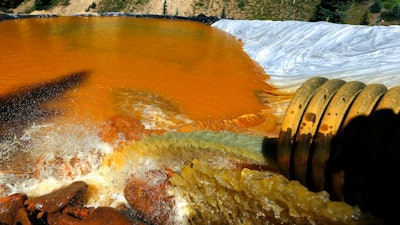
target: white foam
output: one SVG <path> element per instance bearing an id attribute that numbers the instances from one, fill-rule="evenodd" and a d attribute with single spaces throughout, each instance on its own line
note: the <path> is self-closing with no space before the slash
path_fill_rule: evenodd
<path id="1" fill-rule="evenodd" d="M 7 173 L 0 172 L 0 180 L 6 192 L 1 193 L 0 197 L 9 195 L 13 193 L 24 193 L 30 197 L 45 195 L 63 186 L 71 184 L 74 181 L 85 181 L 89 186 L 89 195 L 87 206 L 104 206 L 117 207 L 121 205 L 130 206 L 124 196 L 124 187 L 133 173 L 139 179 L 148 180 L 148 172 L 161 167 L 151 158 L 137 155 L 133 152 L 129 152 L 128 155 L 124 155 L 123 162 L 119 162 L 119 158 L 112 158 L 114 150 L 110 145 L 101 141 L 95 128 L 92 128 L 86 124 L 49 124 L 34 125 L 26 130 L 23 136 L 24 141 L 30 143 L 24 151 L 31 151 L 31 155 L 33 162 L 32 173 L 24 174 L 23 176 Z M 18 142 L 20 138 L 13 141 Z"/>
<path id="2" fill-rule="evenodd" d="M 174 203 L 173 213 L 173 218 L 171 218 L 171 223 L 179 225 L 188 224 L 189 218 L 190 213 L 189 204 L 185 198 L 183 197 L 179 191 L 174 191 L 170 190 L 169 193 L 172 197 L 173 195 Z"/>
<path id="3" fill-rule="evenodd" d="M 138 103 L 137 102 L 134 106 L 135 110 L 140 111 L 143 117 L 141 120 L 141 123 L 144 124 L 145 128 L 150 130 L 154 130 L 162 128 L 165 130 L 173 130 L 177 127 L 178 123 L 182 123 L 186 124 L 192 122 L 191 120 L 186 117 L 188 116 L 177 114 L 179 115 L 167 115 L 160 107 L 148 104 Z"/>
<path id="4" fill-rule="evenodd" d="M 31 167 L 27 174 L 18 176 L 11 174 L 1 173 L 2 183 L 6 184 L 11 193 L 19 192 L 34 196 L 46 194 L 52 190 L 66 184 L 70 184 L 74 180 L 78 180 L 87 174 L 100 168 L 104 156 L 112 153 L 112 149 L 110 145 L 101 141 L 96 131 L 86 124 L 52 123 L 38 125 L 34 124 L 29 128 L 25 130 L 23 135 L 19 138 L 16 137 L 12 140 L 6 141 L 6 144 L 11 144 L 3 151 L 8 151 L 8 154 L 14 154 L 15 150 L 27 152 L 31 161 L 25 163 Z M 2 193 L 3 196 L 10 193 Z"/>

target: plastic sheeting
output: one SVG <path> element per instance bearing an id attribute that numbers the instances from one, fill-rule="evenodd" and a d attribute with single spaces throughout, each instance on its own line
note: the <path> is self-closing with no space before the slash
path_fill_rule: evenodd
<path id="1" fill-rule="evenodd" d="M 244 51 L 263 68 L 266 74 L 270 76 L 269 83 L 284 91 L 292 92 L 307 79 L 314 76 L 322 76 L 330 79 L 339 78 L 347 81 L 356 80 L 366 83 L 379 83 L 390 87 L 400 85 L 400 26 L 370 26 L 337 24 L 325 22 L 318 22 L 251 20 L 233 20 L 223 19 L 215 22 L 212 26 L 223 30 L 231 34 L 244 43 Z"/>

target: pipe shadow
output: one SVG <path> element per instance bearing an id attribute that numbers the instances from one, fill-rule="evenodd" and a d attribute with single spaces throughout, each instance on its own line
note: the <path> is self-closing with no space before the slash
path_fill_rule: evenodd
<path id="1" fill-rule="evenodd" d="M 344 201 L 352 205 L 357 205 L 363 212 L 370 213 L 384 220 L 385 224 L 392 224 L 392 222 L 398 220 L 397 209 L 392 203 L 396 203 L 400 202 L 400 195 L 397 183 L 400 176 L 398 168 L 400 156 L 400 114 L 396 114 L 392 109 L 382 109 L 371 113 L 369 116 L 359 116 L 353 119 L 335 138 L 333 144 L 335 150 L 331 156 L 328 165 L 327 174 L 331 174 L 338 173 L 342 174 L 342 191 L 341 195 Z M 333 180 L 328 177 L 328 181 Z M 332 193 L 335 192 L 327 190 Z"/>
<path id="2" fill-rule="evenodd" d="M 8 139 L 17 136 L 28 126 L 32 125 L 32 123 L 58 115 L 60 112 L 55 109 L 50 109 L 44 105 L 59 98 L 69 90 L 83 84 L 87 79 L 90 72 L 84 71 L 72 73 L 52 81 L 35 85 L 34 86 L 24 87 L 14 92 L 1 96 L 0 97 L 0 140 Z"/>

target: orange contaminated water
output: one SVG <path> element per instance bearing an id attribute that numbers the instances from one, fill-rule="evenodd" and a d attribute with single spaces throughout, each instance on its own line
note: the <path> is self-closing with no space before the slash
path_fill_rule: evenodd
<path id="1" fill-rule="evenodd" d="M 233 119 L 244 114 L 255 113 L 266 108 L 255 96 L 255 92 L 272 89 L 267 83 L 268 77 L 258 65 L 243 51 L 241 42 L 223 31 L 197 22 L 175 20 L 117 17 L 58 17 L 54 18 L 20 19 L 0 22 L 0 96 L 6 96 L 23 88 L 44 84 L 80 71 L 88 71 L 88 78 L 79 85 L 62 93 L 61 99 L 49 101 L 48 105 L 61 111 L 64 119 L 83 121 L 101 122 L 120 113 L 115 104 L 115 98 L 112 94 L 112 90 L 144 90 L 157 97 L 161 97 L 173 103 L 179 109 L 179 113 L 192 121 Z"/>

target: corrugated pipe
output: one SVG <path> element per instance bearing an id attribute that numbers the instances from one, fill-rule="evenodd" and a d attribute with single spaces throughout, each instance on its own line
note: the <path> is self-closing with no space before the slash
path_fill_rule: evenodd
<path id="1" fill-rule="evenodd" d="M 400 158 L 400 119 L 399 115 L 400 107 L 400 87 L 396 86 L 389 89 L 383 85 L 377 84 L 366 84 L 356 81 L 345 82 L 339 79 L 328 79 L 320 77 L 315 77 L 308 80 L 297 90 L 290 103 L 283 120 L 279 137 L 276 141 L 276 158 L 279 169 L 283 175 L 293 180 L 298 180 L 312 191 L 326 191 L 330 193 L 332 200 L 340 200 L 359 207 L 365 212 L 369 212 L 385 220 L 395 219 L 397 208 L 392 205 L 400 203 L 399 194 L 395 184 L 399 176 L 397 163 Z"/>

